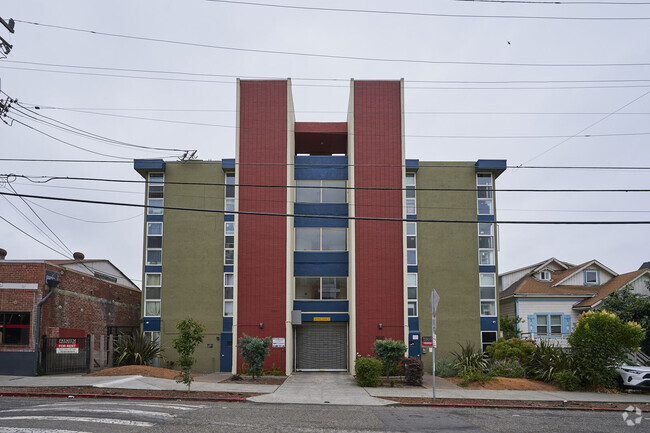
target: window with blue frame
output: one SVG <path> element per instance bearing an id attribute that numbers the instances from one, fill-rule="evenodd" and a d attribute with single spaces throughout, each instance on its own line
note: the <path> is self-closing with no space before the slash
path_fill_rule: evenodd
<path id="1" fill-rule="evenodd" d="M 537 335 L 562 335 L 563 333 L 562 324 L 563 314 L 538 314 L 535 316 L 536 320 L 536 331 Z"/>

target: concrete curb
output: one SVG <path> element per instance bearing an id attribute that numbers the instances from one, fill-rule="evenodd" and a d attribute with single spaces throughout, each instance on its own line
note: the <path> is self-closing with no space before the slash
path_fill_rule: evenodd
<path id="1" fill-rule="evenodd" d="M 468 403 L 400 403 L 401 406 L 408 407 L 447 407 L 470 408 L 506 409 L 518 409 L 541 410 L 560 410 L 583 411 L 597 411 L 620 412 L 624 412 L 628 409 L 620 408 L 615 408 L 593 407 L 589 408 L 585 407 L 568 407 L 546 406 L 505 405 L 492 405 L 477 403 L 478 404 Z"/>

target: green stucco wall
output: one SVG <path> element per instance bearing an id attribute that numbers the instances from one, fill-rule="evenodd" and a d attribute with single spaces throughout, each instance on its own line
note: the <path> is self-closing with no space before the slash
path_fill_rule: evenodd
<path id="1" fill-rule="evenodd" d="M 476 348 L 480 348 L 480 304 L 478 282 L 478 229 L 476 224 L 419 222 L 417 226 L 419 325 L 422 336 L 431 336 L 431 316 L 428 305 L 431 292 L 435 289 L 441 297 L 437 312 L 437 340 L 436 359 L 443 357 L 451 359 L 450 352 L 459 350 L 458 343 L 472 342 Z M 477 217 L 477 201 L 475 191 L 423 191 L 422 188 L 463 188 L 474 189 L 476 185 L 474 162 L 444 163 L 433 163 L 421 162 L 417 175 L 417 219 L 446 220 L 466 220 L 475 221 Z M 422 357 L 426 372 L 432 372 L 432 354 L 428 351 Z"/>
<path id="2" fill-rule="evenodd" d="M 222 329 L 224 250 L 224 217 L 222 213 L 213 213 L 166 210 L 164 214 L 163 235 L 161 329 L 161 339 L 165 358 L 171 361 L 175 360 L 176 354 L 171 347 L 171 340 L 178 335 L 174 324 L 188 315 L 204 324 L 206 329 L 204 342 L 195 351 L 196 364 L 193 369 L 203 372 L 220 371 L 220 335 Z M 176 185 L 167 183 L 164 192 L 164 206 L 221 210 L 224 206 L 224 186 L 198 185 Z M 190 162 L 166 163 L 165 182 L 224 183 L 224 173 L 219 162 Z"/>

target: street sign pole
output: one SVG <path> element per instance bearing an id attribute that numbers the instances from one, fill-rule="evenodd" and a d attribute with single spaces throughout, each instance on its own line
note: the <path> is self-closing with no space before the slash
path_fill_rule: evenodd
<path id="1" fill-rule="evenodd" d="M 436 371 L 435 366 L 435 350 L 437 346 L 437 342 L 436 333 L 437 323 L 436 312 L 440 298 L 435 289 L 433 289 L 431 295 L 429 302 L 429 306 L 432 316 L 432 347 L 431 345 L 432 358 L 433 386 L 433 400 L 435 401 L 436 397 L 435 376 Z"/>

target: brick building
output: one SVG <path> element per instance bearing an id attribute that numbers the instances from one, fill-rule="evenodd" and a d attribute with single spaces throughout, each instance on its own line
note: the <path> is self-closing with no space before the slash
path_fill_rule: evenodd
<path id="1" fill-rule="evenodd" d="M 140 326 L 140 312 L 141 294 L 139 289 L 117 268 L 107 260 L 86 260 L 78 253 L 74 256 L 80 260 L 5 260 L 6 250 L 0 250 L 0 374 L 36 375 L 35 346 L 40 336 L 57 337 L 83 337 L 89 334 L 96 336 L 106 335 L 113 328 L 136 328 Z M 37 331 L 38 304 L 41 302 L 40 325 Z"/>
<path id="2" fill-rule="evenodd" d="M 265 369 L 278 368 L 286 372 L 318 370 L 353 371 L 356 354 L 370 354 L 375 340 L 388 338 L 405 341 L 412 356 L 421 356 L 430 370 L 433 339 L 428 302 L 434 287 L 440 295 L 437 342 L 439 354 L 445 356 L 468 340 L 483 348 L 496 340 L 498 331 L 496 285 L 495 180 L 506 168 L 506 161 L 428 162 L 405 158 L 403 81 L 351 81 L 347 122 L 299 122 L 295 119 L 290 80 L 263 81 L 241 80 L 237 83 L 237 128 L 235 158 L 218 161 L 191 161 L 135 160 L 134 167 L 147 181 L 147 213 L 144 220 L 143 327 L 168 350 L 178 320 L 190 315 L 206 325 L 206 343 L 196 350 L 197 370 L 241 372 L 243 360 L 233 348 L 242 334 L 274 337 Z M 178 208 L 210 211 L 189 213 Z"/>

